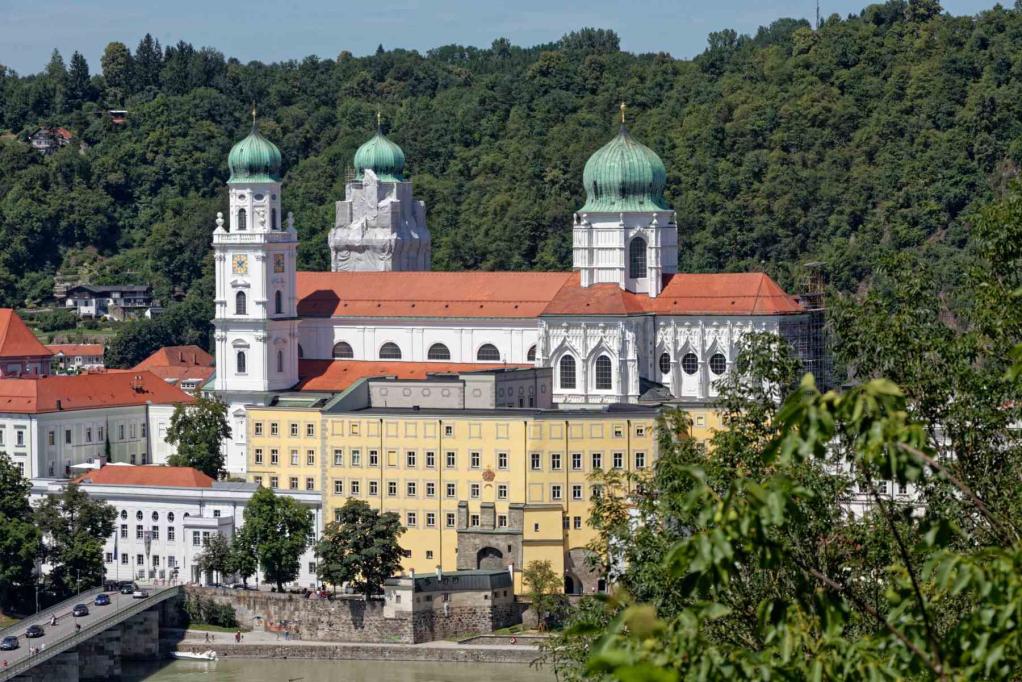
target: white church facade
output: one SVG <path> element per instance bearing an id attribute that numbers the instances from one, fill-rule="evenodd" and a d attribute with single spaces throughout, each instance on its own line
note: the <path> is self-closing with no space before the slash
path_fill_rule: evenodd
<path id="1" fill-rule="evenodd" d="M 763 273 L 679 274 L 676 216 L 663 199 L 667 171 L 657 154 L 634 139 L 623 124 L 618 134 L 587 161 L 583 178 L 587 199 L 573 219 L 573 269 L 569 272 L 430 272 L 430 240 L 424 203 L 414 198 L 400 148 L 378 131 L 355 155 L 356 177 L 347 184 L 345 201 L 337 201 L 337 218 L 328 238 L 332 272 L 297 272 L 297 236 L 291 218 L 281 219 L 281 152 L 255 129 L 230 151 L 229 214 L 218 219 L 213 238 L 216 271 L 215 390 L 229 405 L 234 435 L 227 461 L 229 471 L 245 471 L 245 405 L 266 405 L 277 393 L 298 387 L 307 361 L 368 361 L 553 367 L 554 400 L 561 408 L 583 408 L 615 403 L 637 403 L 648 390 L 680 402 L 704 403 L 715 398 L 714 382 L 731 370 L 740 337 L 753 330 L 784 333 L 785 324 L 807 315 L 802 305 Z"/>

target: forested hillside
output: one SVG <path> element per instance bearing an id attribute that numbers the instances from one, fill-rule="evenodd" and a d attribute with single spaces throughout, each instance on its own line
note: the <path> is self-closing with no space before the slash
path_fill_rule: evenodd
<path id="1" fill-rule="evenodd" d="M 570 218 L 583 201 L 583 162 L 614 133 L 618 101 L 626 101 L 632 132 L 661 155 L 669 171 L 667 197 L 679 216 L 682 270 L 766 270 L 791 287 L 800 262 L 822 260 L 831 283 L 844 291 L 856 289 L 885 254 L 915 248 L 939 265 L 942 281 L 950 285 L 968 257 L 970 213 L 1005 187 L 1022 160 L 1022 10 L 997 8 L 973 18 L 944 15 L 934 0 L 894 1 L 846 18 L 831 16 L 815 31 L 804 21 L 781 20 L 749 37 L 725 31 L 710 35 L 707 49 L 693 60 L 622 52 L 613 32 L 587 29 L 569 34 L 555 44 L 523 48 L 498 38 L 488 50 L 447 45 L 424 54 L 381 47 L 373 56 L 338 55 L 277 64 L 239 63 L 211 47 L 161 46 L 147 36 L 133 49 L 111 42 L 99 64 L 89 66 L 80 55 L 55 56 L 44 72 L 26 76 L 0 71 L 0 304 L 17 305 L 42 301 L 62 263 L 75 261 L 91 269 L 93 282 L 150 282 L 165 302 L 175 290 L 190 293 L 194 320 L 209 319 L 209 241 L 216 211 L 225 207 L 226 155 L 232 144 L 246 133 L 253 101 L 258 108 L 261 130 L 282 148 L 286 167 L 284 210 L 295 213 L 304 268 L 327 268 L 326 237 L 354 150 L 371 134 L 378 108 L 391 138 L 403 147 L 417 194 L 427 202 L 436 268 L 547 269 L 570 267 Z M 75 143 L 46 158 L 29 147 L 26 138 L 41 125 L 63 126 L 75 134 Z M 112 107 L 130 111 L 121 126 L 104 114 Z"/>

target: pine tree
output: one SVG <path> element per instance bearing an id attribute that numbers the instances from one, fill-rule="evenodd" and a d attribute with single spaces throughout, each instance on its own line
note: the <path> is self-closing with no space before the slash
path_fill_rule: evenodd
<path id="1" fill-rule="evenodd" d="M 72 56 L 68 73 L 68 79 L 66 101 L 68 110 L 77 109 L 83 103 L 92 99 L 91 94 L 92 89 L 87 61 L 81 53 L 75 51 Z"/>
<path id="2" fill-rule="evenodd" d="M 135 71 L 135 90 L 141 90 L 147 87 L 159 87 L 160 74 L 163 64 L 163 54 L 159 41 L 153 38 L 148 32 L 137 46 L 134 57 Z"/>
<path id="3" fill-rule="evenodd" d="M 68 74 L 62 56 L 58 50 L 54 48 L 51 59 L 46 68 L 46 77 L 50 84 L 50 87 L 53 94 L 52 101 L 52 108 L 55 113 L 61 113 L 65 110 L 66 100 L 66 92 L 68 84 Z"/>
<path id="4" fill-rule="evenodd" d="M 131 53 L 123 43 L 114 41 L 108 44 L 101 59 L 101 65 L 107 88 L 106 95 L 108 103 L 123 103 L 124 99 L 133 89 L 134 73 L 134 63 Z"/>

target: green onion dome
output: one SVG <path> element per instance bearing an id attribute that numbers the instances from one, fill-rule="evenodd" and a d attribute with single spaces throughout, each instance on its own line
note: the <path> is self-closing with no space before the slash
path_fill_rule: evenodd
<path id="1" fill-rule="evenodd" d="M 281 154 L 278 147 L 264 137 L 259 133 L 257 125 L 253 121 L 253 125 L 249 135 L 234 145 L 229 154 L 228 161 L 230 172 L 229 183 L 267 182 L 280 182 Z"/>
<path id="2" fill-rule="evenodd" d="M 403 182 L 402 172 L 404 167 L 405 159 L 402 149 L 383 135 L 382 131 L 378 130 L 376 134 L 369 140 L 359 147 L 354 156 L 354 163 L 356 174 L 356 179 L 363 180 L 365 170 L 372 170 L 381 181 L 396 182 Z"/>
<path id="3" fill-rule="evenodd" d="M 656 153 L 633 138 L 622 123 L 617 136 L 591 156 L 584 167 L 583 179 L 587 200 L 581 211 L 594 212 L 655 211 L 669 209 L 663 197 L 666 180 L 666 170 L 662 161 Z"/>

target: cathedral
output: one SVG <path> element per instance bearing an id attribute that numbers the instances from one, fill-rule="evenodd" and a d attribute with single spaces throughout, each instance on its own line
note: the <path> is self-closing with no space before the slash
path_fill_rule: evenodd
<path id="1" fill-rule="evenodd" d="M 308 366 L 359 361 L 517 367 L 550 367 L 553 373 L 552 401 L 564 410 L 656 400 L 703 404 L 715 398 L 715 382 L 731 369 L 740 335 L 753 330 L 781 333 L 808 314 L 802 304 L 763 273 L 678 274 L 679 240 L 675 214 L 665 201 L 666 168 L 657 154 L 631 136 L 623 121 L 616 136 L 591 155 L 584 167 L 585 204 L 573 214 L 571 272 L 433 272 L 425 203 L 415 198 L 401 148 L 378 130 L 354 155 L 355 178 L 348 182 L 328 238 L 332 272 L 302 272 L 297 269 L 297 236 L 292 216 L 281 217 L 281 153 L 256 127 L 229 152 L 229 211 L 218 216 L 213 236 L 216 278 L 214 391 L 229 404 L 235 438 L 228 451 L 228 470 L 245 471 L 245 406 L 267 405 L 283 392 L 299 390 Z"/>

